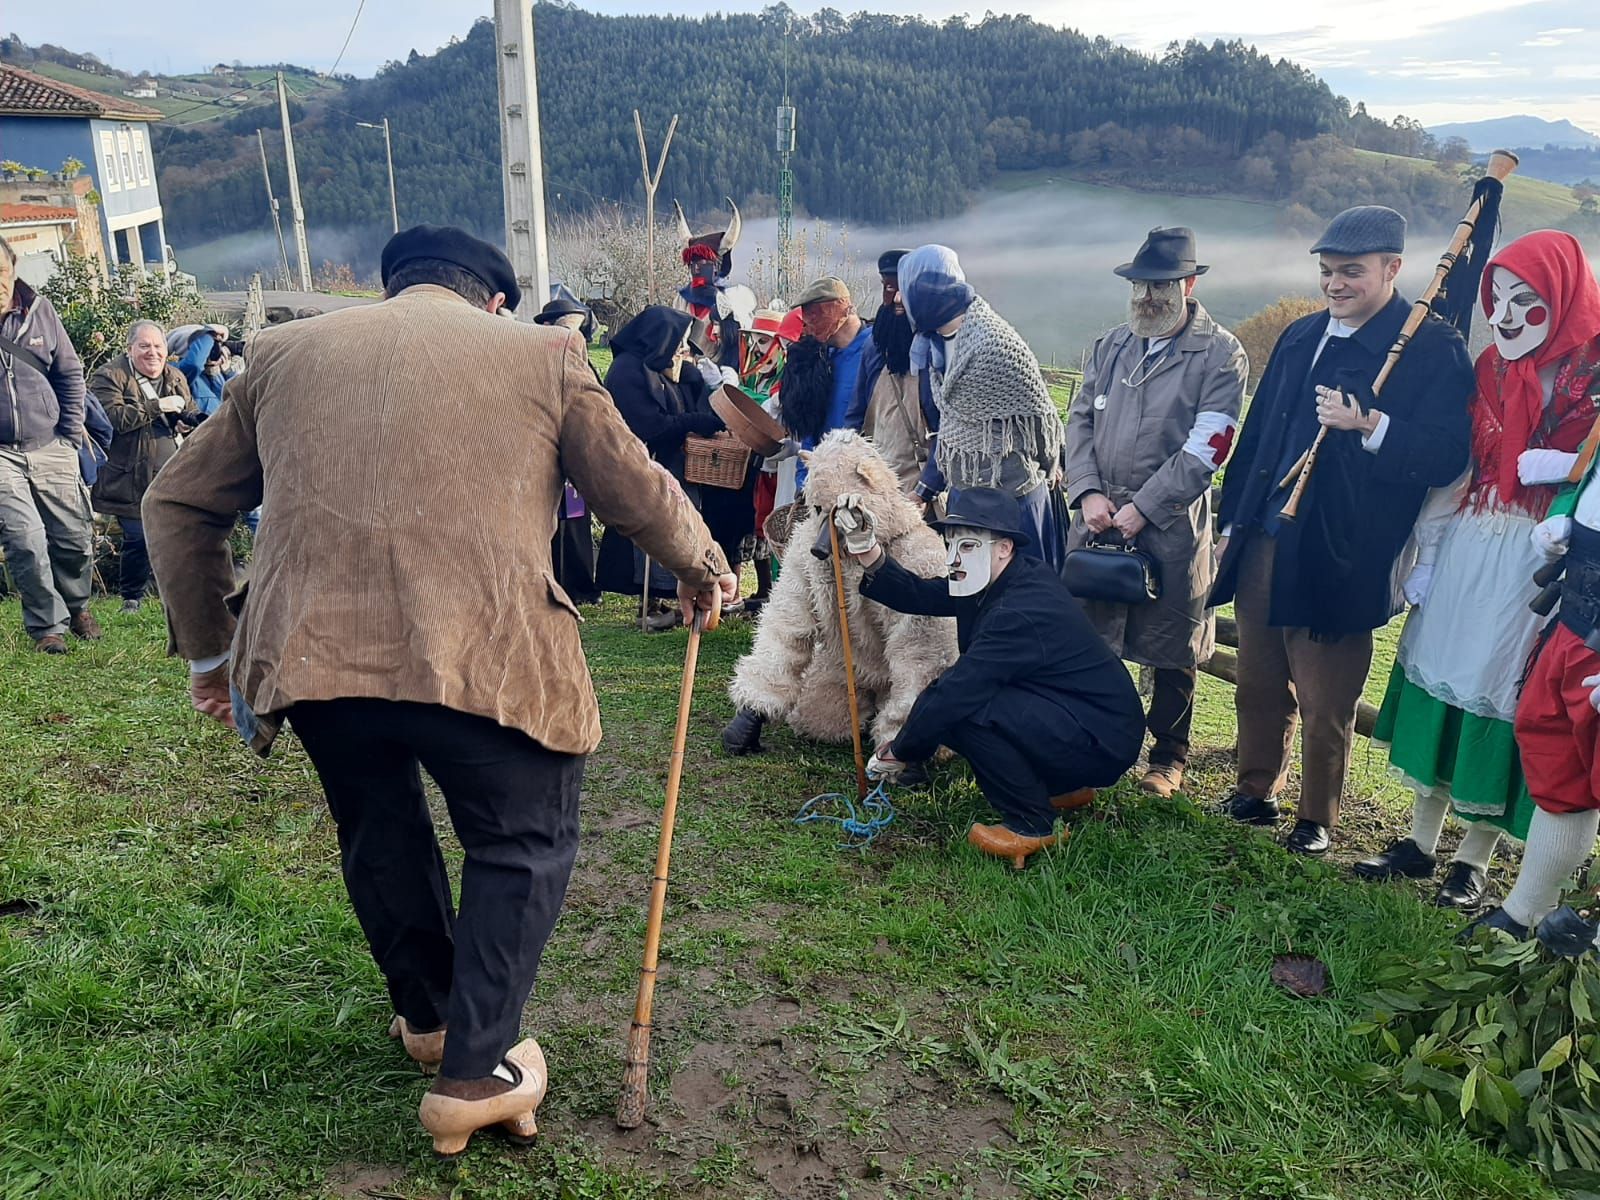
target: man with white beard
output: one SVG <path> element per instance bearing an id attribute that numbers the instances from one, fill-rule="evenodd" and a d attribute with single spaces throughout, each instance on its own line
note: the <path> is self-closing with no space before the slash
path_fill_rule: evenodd
<path id="1" fill-rule="evenodd" d="M 1155 559 L 1163 588 L 1157 599 L 1133 605 L 1080 596 L 1091 620 L 1115 654 L 1153 669 L 1154 687 L 1146 723 L 1154 741 L 1140 787 L 1165 798 L 1180 787 L 1188 755 L 1198 663 L 1211 658 L 1215 625 L 1206 603 L 1213 581 L 1210 491 L 1212 480 L 1231 450 L 1248 373 L 1248 359 L 1239 342 L 1192 297 L 1197 278 L 1209 268 L 1196 262 L 1195 236 L 1188 227 L 1152 229 L 1132 261 L 1114 269 L 1132 284 L 1128 320 L 1098 339 L 1070 413 L 1066 434 L 1067 503 L 1078 509 L 1067 541 L 1071 550 L 1102 541 L 1134 545 Z"/>

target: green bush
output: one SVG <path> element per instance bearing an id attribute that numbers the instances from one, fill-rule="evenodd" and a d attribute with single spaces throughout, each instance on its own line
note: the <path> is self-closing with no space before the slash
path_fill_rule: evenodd
<path id="1" fill-rule="evenodd" d="M 169 280 L 157 275 L 147 275 L 130 266 L 113 273 L 109 280 L 102 277 L 92 259 L 69 253 L 40 291 L 51 300 L 84 364 L 86 375 L 124 349 L 127 332 L 136 320 L 152 320 L 164 329 L 205 319 L 202 298 L 195 288 L 175 277 Z"/>

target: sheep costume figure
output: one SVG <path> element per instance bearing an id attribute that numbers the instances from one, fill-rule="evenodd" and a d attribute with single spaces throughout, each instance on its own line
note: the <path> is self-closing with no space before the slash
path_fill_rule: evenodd
<path id="1" fill-rule="evenodd" d="M 908 570 L 929 579 L 946 573 L 946 550 L 942 537 L 924 523 L 918 507 L 900 491 L 896 475 L 867 439 L 850 430 L 830 432 L 809 456 L 804 496 L 811 512 L 793 525 L 770 600 L 760 614 L 751 651 L 737 662 L 729 693 L 739 712 L 722 733 L 725 750 L 736 755 L 760 752 L 759 732 L 766 721 L 783 721 L 805 738 L 837 743 L 852 741 L 834 565 L 810 553 L 840 497 L 852 492 L 869 496 L 882 548 Z M 958 658 L 955 619 L 901 614 L 860 596 L 861 567 L 846 554 L 842 568 L 861 719 L 870 721 L 871 745 L 881 744 L 897 734 L 920 693 Z"/>

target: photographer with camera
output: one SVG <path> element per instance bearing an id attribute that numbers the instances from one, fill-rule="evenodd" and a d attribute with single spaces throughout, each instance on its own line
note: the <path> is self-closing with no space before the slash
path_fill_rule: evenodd
<path id="1" fill-rule="evenodd" d="M 99 399 L 115 432 L 106 464 L 101 468 L 90 498 L 96 511 L 117 518 L 123 532 L 119 584 L 125 614 L 139 610 L 151 574 L 139 509 L 147 488 L 184 439 L 205 417 L 197 409 L 183 374 L 168 362 L 165 332 L 153 321 L 137 321 L 129 331 L 127 352 L 99 369 L 90 381 L 90 390 Z"/>

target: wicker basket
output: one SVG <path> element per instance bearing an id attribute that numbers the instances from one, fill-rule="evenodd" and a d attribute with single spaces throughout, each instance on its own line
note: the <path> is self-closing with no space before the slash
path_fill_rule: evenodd
<path id="1" fill-rule="evenodd" d="M 685 440 L 686 457 L 685 478 L 687 482 L 707 486 L 736 490 L 744 485 L 752 453 L 730 433 L 724 432 L 712 436 L 688 435 Z"/>
<path id="2" fill-rule="evenodd" d="M 765 522 L 763 532 L 768 543 L 781 555 L 788 542 L 794 524 L 805 519 L 807 512 L 806 505 L 795 502 L 775 508 Z"/>

